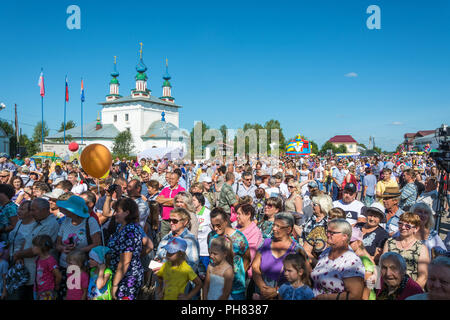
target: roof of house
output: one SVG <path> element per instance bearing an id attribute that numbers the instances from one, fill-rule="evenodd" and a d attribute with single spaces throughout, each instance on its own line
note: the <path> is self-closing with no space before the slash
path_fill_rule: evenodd
<path id="1" fill-rule="evenodd" d="M 164 139 L 174 137 L 178 137 L 183 136 L 181 137 L 188 138 L 188 134 L 182 130 L 178 128 L 173 124 L 169 122 L 159 120 L 155 120 L 149 127 L 146 132 L 142 137 L 143 139 L 147 138 L 148 139 Z"/>
<path id="2" fill-rule="evenodd" d="M 169 102 L 162 100 L 154 96 L 150 95 L 150 97 L 146 98 L 144 97 L 134 98 L 130 96 L 122 97 L 118 99 L 111 101 L 100 102 L 99 104 L 105 106 L 117 104 L 126 103 L 145 102 L 154 104 L 158 104 L 168 106 L 170 107 L 181 108 L 182 106 Z"/>
<path id="3" fill-rule="evenodd" d="M 432 134 L 436 133 L 435 132 L 435 130 L 420 130 L 422 131 L 418 131 L 416 134 L 417 137 L 421 136 L 420 137 L 426 136 Z"/>
<path id="4" fill-rule="evenodd" d="M 83 138 L 87 139 L 92 138 L 114 139 L 119 133 L 119 130 L 112 124 L 102 124 L 102 128 L 97 131 L 96 128 L 97 121 L 96 121 L 85 124 L 83 127 Z M 81 127 L 80 126 L 67 130 L 66 131 L 66 138 L 69 134 L 73 138 L 81 138 Z M 56 139 L 64 137 L 64 132 L 59 132 L 51 136 L 46 137 L 46 139 Z"/>
<path id="5" fill-rule="evenodd" d="M 357 141 L 350 135 L 337 135 L 328 140 L 330 141 L 328 142 L 337 143 L 357 143 Z"/>

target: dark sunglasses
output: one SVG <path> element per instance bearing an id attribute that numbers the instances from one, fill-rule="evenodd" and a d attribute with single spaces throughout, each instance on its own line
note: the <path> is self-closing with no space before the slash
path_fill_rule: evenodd
<path id="1" fill-rule="evenodd" d="M 400 228 L 405 227 L 406 230 L 411 230 L 409 229 L 416 227 L 413 225 L 407 224 L 402 222 L 398 222 L 398 227 Z"/>
<path id="2" fill-rule="evenodd" d="M 172 224 L 176 224 L 183 220 L 184 219 L 169 219 L 169 222 Z"/>

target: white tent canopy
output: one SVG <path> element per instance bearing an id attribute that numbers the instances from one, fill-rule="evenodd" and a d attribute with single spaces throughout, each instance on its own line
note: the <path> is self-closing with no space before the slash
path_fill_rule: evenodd
<path id="1" fill-rule="evenodd" d="M 137 155 L 138 161 L 143 158 L 149 159 L 156 160 L 167 158 L 169 160 L 175 160 L 182 159 L 184 156 L 184 152 L 182 148 L 172 147 L 165 147 L 163 148 L 153 148 L 147 149 L 143 151 Z"/>

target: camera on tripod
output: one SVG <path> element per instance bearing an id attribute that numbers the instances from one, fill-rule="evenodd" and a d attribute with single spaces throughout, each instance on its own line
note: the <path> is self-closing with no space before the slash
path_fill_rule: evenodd
<path id="1" fill-rule="evenodd" d="M 436 129 L 435 134 L 436 139 L 439 144 L 439 148 L 437 152 L 431 152 L 430 154 L 431 158 L 435 161 L 438 167 L 448 173 L 450 172 L 450 142 L 449 137 L 448 126 L 443 124 L 441 127 Z"/>

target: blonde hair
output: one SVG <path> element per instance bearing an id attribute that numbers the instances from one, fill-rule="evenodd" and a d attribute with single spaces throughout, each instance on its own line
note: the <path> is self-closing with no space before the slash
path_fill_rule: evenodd
<path id="1" fill-rule="evenodd" d="M 313 203 L 320 205 L 321 211 L 327 216 L 330 211 L 331 210 L 333 205 L 331 197 L 325 194 L 320 194 L 320 195 L 312 197 L 312 199 L 311 199 Z"/>
<path id="2" fill-rule="evenodd" d="M 71 264 L 70 261 L 82 269 L 83 269 L 86 261 L 87 257 L 86 253 L 80 250 L 77 249 L 72 251 L 66 256 L 66 260 L 67 264 Z"/>
<path id="3" fill-rule="evenodd" d="M 214 249 L 212 248 L 219 250 L 217 251 L 223 252 L 226 256 L 226 260 L 229 264 L 233 266 L 233 257 L 234 259 L 233 245 L 232 240 L 227 236 L 219 236 L 217 237 L 212 239 L 211 241 L 209 250 Z"/>
<path id="4" fill-rule="evenodd" d="M 195 214 L 195 208 L 193 204 L 193 199 L 191 194 L 187 192 L 181 191 L 183 192 L 179 192 L 174 198 L 174 204 L 181 198 L 183 202 L 186 206 L 186 209 L 190 212 L 194 212 Z"/>
<path id="5" fill-rule="evenodd" d="M 423 202 L 417 202 L 419 203 L 415 203 L 410 209 L 410 212 L 415 213 L 417 212 L 415 211 L 423 211 L 427 212 L 428 216 L 428 219 L 425 224 L 425 228 L 430 229 L 433 227 L 435 221 L 434 220 L 433 214 L 432 210 L 429 205 Z"/>

